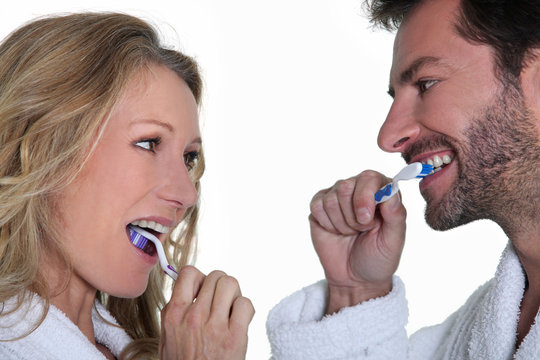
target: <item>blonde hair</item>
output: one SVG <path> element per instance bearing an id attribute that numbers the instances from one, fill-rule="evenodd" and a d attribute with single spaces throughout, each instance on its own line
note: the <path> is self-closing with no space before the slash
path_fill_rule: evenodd
<path id="1" fill-rule="evenodd" d="M 136 73 L 153 64 L 163 65 L 174 71 L 186 82 L 200 106 L 202 83 L 197 65 L 193 59 L 181 53 L 162 46 L 153 27 L 136 17 L 117 13 L 81 13 L 38 19 L 18 29 L 0 44 L 0 304 L 17 295 L 19 306 L 31 291 L 40 294 L 49 306 L 49 289 L 39 266 L 45 252 L 52 251 L 60 256 L 68 274 L 71 270 L 69 258 L 62 248 L 54 214 L 54 196 L 75 178 L 83 167 L 107 122 L 109 114 L 121 96 L 129 79 Z M 98 292 L 97 299 L 103 303 L 134 341 L 124 352 L 124 358 L 157 357 L 160 332 L 159 311 L 164 305 L 165 280 L 161 271 L 156 268 L 151 273 L 148 286 L 143 295 L 134 299 L 120 299 Z M 188 263 L 194 251 L 198 204 L 189 209 L 180 225 L 166 243 L 166 251 L 172 255 L 172 261 L 178 268 Z M 199 180 L 205 168 L 202 155 L 192 175 L 198 192 L 200 188 Z"/>

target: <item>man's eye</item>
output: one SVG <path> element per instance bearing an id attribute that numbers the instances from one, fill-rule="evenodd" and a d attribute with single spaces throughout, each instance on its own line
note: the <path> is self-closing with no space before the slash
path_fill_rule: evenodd
<path id="1" fill-rule="evenodd" d="M 156 148 L 159 144 L 161 139 L 157 138 L 153 138 L 151 139 L 143 139 L 137 142 L 135 145 L 140 147 L 146 150 L 151 152 L 155 152 Z"/>
<path id="2" fill-rule="evenodd" d="M 416 84 L 420 92 L 421 93 L 425 93 L 432 86 L 438 82 L 437 80 L 419 80 Z"/>
<path id="3" fill-rule="evenodd" d="M 199 152 L 197 151 L 192 151 L 185 154 L 184 153 L 183 159 L 184 157 L 184 162 L 188 171 L 191 171 L 196 166 L 198 158 L 199 158 Z"/>

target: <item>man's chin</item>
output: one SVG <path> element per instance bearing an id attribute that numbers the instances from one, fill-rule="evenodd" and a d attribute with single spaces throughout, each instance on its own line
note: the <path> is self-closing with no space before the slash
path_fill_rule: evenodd
<path id="1" fill-rule="evenodd" d="M 452 229 L 471 221 L 464 221 L 462 215 L 461 206 L 457 205 L 456 201 L 450 202 L 447 197 L 437 200 L 433 199 L 428 196 L 424 196 L 426 201 L 425 216 L 425 221 L 433 230 L 440 231 L 444 231 Z"/>
<path id="2" fill-rule="evenodd" d="M 451 203 L 447 202 L 440 202 L 437 204 L 433 204 L 433 202 L 427 202 L 425 213 L 425 221 L 433 230 L 440 231 L 446 231 L 472 222 L 481 218 L 477 216 L 473 216 L 472 212 L 464 211 L 464 208 L 455 202 Z"/>

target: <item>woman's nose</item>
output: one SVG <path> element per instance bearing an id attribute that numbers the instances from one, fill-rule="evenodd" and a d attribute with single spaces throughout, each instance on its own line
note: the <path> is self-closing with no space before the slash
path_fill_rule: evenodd
<path id="1" fill-rule="evenodd" d="M 198 193 L 189 171 L 186 166 L 182 161 L 176 161 L 177 164 L 168 164 L 164 170 L 163 184 L 159 190 L 159 196 L 177 209 L 186 209 L 196 204 L 198 197 Z"/>

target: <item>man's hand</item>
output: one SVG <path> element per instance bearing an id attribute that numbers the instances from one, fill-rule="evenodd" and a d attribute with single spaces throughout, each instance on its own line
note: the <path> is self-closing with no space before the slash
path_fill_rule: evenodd
<path id="1" fill-rule="evenodd" d="M 365 171 L 355 177 L 339 181 L 331 188 L 322 190 L 315 195 L 311 203 L 310 225 L 313 244 L 323 266 L 329 287 L 329 301 L 326 312 L 331 314 L 346 306 L 351 306 L 369 299 L 386 295 L 392 289 L 392 277 L 398 266 L 405 239 L 405 227 L 406 211 L 401 202 L 399 193 L 387 201 L 376 206 L 374 198 L 374 193 L 391 180 L 374 171 Z"/>
<path id="2" fill-rule="evenodd" d="M 181 269 L 173 291 L 171 299 L 162 312 L 162 331 L 159 354 L 160 359 L 180 359 L 184 360 L 197 359 L 236 360 L 245 359 L 247 348 L 247 336 L 248 326 L 254 315 L 254 309 L 250 300 L 242 296 L 238 283 L 235 279 L 220 271 L 213 271 L 207 277 L 194 267 L 188 266 Z"/>

